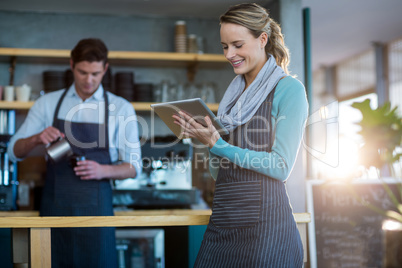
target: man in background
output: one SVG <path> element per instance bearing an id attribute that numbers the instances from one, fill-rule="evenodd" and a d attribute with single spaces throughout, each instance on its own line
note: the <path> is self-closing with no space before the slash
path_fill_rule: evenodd
<path id="1" fill-rule="evenodd" d="M 11 160 L 22 160 L 39 146 L 43 147 L 60 139 L 67 139 L 75 156 L 80 156 L 77 164 L 72 164 L 68 158 L 58 162 L 47 160 L 47 169 L 45 183 L 41 200 L 40 216 L 113 216 L 111 180 L 134 178 L 141 172 L 141 155 L 136 114 L 131 104 L 124 99 L 104 90 L 101 81 L 108 68 L 107 47 L 100 39 L 82 39 L 71 52 L 70 63 L 75 82 L 68 88 L 48 93 L 38 99 L 31 108 L 24 122 L 10 141 L 8 150 Z M 117 261 L 114 228 L 53 228 L 52 233 L 52 267 L 117 267 Z"/>

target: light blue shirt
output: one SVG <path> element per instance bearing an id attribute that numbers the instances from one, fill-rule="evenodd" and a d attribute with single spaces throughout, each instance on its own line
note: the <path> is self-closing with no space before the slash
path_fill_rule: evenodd
<path id="1" fill-rule="evenodd" d="M 279 82 L 276 88 L 272 105 L 272 128 L 275 132 L 275 136 L 271 152 L 249 150 L 231 145 L 220 138 L 210 150 L 210 155 L 209 168 L 212 176 L 216 179 L 219 171 L 219 158 L 225 157 L 233 163 L 241 167 L 249 169 L 281 181 L 285 181 L 289 176 L 293 168 L 304 132 L 305 124 L 308 114 L 308 104 L 304 87 L 297 79 L 287 76 Z"/>
<path id="2" fill-rule="evenodd" d="M 106 92 L 109 103 L 109 151 L 112 162 L 121 161 L 131 163 L 135 168 L 138 177 L 142 169 L 141 148 L 138 135 L 138 121 L 133 106 L 126 100 L 109 92 Z M 59 100 L 65 89 L 44 94 L 35 102 L 29 111 L 25 120 L 21 126 L 10 140 L 8 148 L 8 153 L 11 161 L 16 161 L 23 160 L 17 158 L 14 154 L 14 145 L 17 140 L 22 138 L 26 138 L 39 133 L 53 124 L 53 119 L 56 107 Z M 104 90 L 101 84 L 92 96 L 84 101 L 79 97 L 73 84 L 69 89 L 62 103 L 58 114 L 58 118 L 64 120 L 74 122 L 103 124 L 105 120 L 105 104 L 103 94 Z"/>

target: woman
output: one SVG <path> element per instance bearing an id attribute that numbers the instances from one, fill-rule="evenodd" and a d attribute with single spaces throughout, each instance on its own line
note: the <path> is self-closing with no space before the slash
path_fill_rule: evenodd
<path id="1" fill-rule="evenodd" d="M 304 87 L 299 81 L 288 75 L 287 67 L 289 58 L 279 26 L 268 15 L 265 9 L 255 4 L 241 4 L 230 8 L 220 19 L 221 27 L 220 32 L 224 55 L 232 65 L 237 75 L 228 87 L 218 109 L 218 116 L 230 133 L 222 138 L 211 123 L 210 117 L 206 117 L 207 127 L 203 127 L 182 111 L 174 116 L 176 124 L 181 125 L 184 135 L 197 139 L 210 148 L 210 170 L 216 181 L 216 187 L 211 217 L 194 267 L 303 267 L 303 252 L 302 245 L 284 184 L 290 173 L 295 161 L 303 134 L 308 107 Z"/>

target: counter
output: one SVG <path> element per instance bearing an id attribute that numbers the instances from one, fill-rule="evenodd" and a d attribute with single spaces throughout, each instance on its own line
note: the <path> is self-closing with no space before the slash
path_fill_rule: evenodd
<path id="1" fill-rule="evenodd" d="M 116 211 L 114 216 L 104 216 L 88 217 L 84 216 L 76 217 L 39 217 L 38 211 L 22 211 L 0 212 L 0 228 L 13 228 L 13 241 L 14 263 L 28 263 L 28 258 L 26 253 L 30 252 L 30 256 L 31 268 L 46 268 L 51 267 L 51 251 L 50 238 L 51 228 L 66 227 L 128 227 L 151 226 L 178 226 L 201 225 L 207 225 L 211 214 L 211 210 L 204 210 L 179 209 L 175 210 L 147 210 L 125 211 Z M 310 222 L 311 218 L 309 213 L 295 213 L 294 215 L 302 240 L 306 261 L 306 224 Z M 31 247 L 28 249 L 28 243 Z"/>

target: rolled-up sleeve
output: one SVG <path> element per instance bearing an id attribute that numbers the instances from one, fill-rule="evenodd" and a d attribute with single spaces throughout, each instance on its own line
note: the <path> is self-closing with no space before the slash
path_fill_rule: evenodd
<path id="1" fill-rule="evenodd" d="M 41 132 L 51 124 L 50 118 L 48 113 L 46 113 L 46 101 L 44 96 L 43 96 L 37 100 L 30 109 L 28 113 L 26 118 L 22 124 L 11 138 L 9 142 L 7 152 L 11 161 L 19 161 L 23 159 L 17 158 L 14 153 L 14 146 L 17 140 L 25 138 L 32 136 Z"/>

